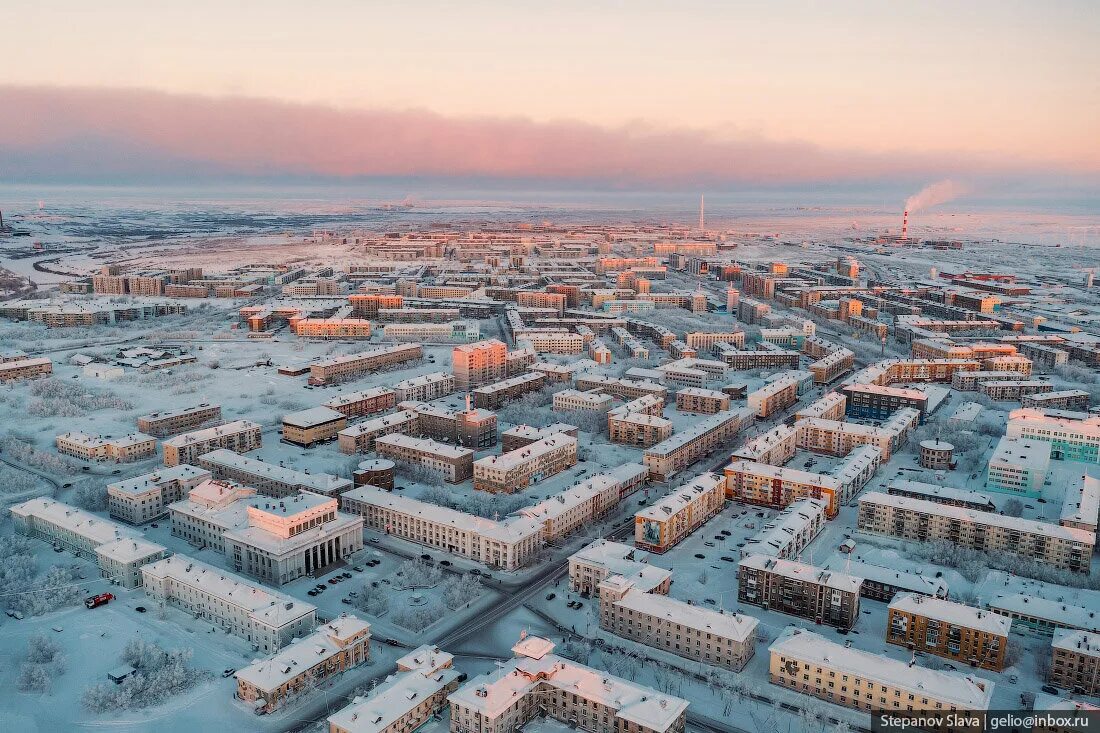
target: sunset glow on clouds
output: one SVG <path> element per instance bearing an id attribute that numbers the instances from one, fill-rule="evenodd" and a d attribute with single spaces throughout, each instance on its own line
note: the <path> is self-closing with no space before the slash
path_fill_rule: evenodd
<path id="1" fill-rule="evenodd" d="M 1068 2 L 1050 8 L 978 1 L 966 4 L 788 3 L 565 3 L 561 4 L 330 2 L 316 6 L 282 2 L 218 4 L 202 0 L 172 8 L 119 0 L 96 3 L 8 1 L 0 9 L 0 22 L 18 30 L 0 48 L 0 176 L 35 180 L 174 176 L 429 176 L 588 180 L 618 185 L 815 183 L 995 174 L 1100 175 L 1100 91 L 1093 76 L 1100 63 L 1097 4 Z"/>

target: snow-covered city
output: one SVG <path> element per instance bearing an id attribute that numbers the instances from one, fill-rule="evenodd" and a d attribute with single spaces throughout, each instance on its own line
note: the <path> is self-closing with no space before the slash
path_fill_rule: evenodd
<path id="1" fill-rule="evenodd" d="M 0 9 L 0 659 L 0 733 L 1086 733 L 1100 726 L 1100 194 L 1100 2 L 901 1 L 364 2 L 3 0 Z"/>

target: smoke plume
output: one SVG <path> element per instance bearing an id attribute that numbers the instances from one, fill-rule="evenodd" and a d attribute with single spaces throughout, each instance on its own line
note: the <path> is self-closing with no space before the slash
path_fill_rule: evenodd
<path id="1" fill-rule="evenodd" d="M 908 198 L 904 208 L 911 214 L 923 209 L 950 201 L 967 194 L 970 189 L 965 185 L 949 179 L 945 179 L 929 185 L 916 194 Z"/>

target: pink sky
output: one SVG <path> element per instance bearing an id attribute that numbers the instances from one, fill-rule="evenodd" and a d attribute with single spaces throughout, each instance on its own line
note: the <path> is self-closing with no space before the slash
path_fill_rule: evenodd
<path id="1" fill-rule="evenodd" d="M 229 172 L 337 175 L 477 175 L 655 181 L 814 181 L 996 172 L 1099 173 L 1100 160 L 1099 10 L 1094 2 L 863 3 L 607 2 L 544 4 L 513 3 L 273 2 L 216 3 L 204 0 L 174 7 L 120 0 L 93 3 L 7 0 L 0 9 L 0 21 L 9 31 L 0 50 L 0 162 L 23 171 L 55 161 L 109 171 L 196 166 Z"/>

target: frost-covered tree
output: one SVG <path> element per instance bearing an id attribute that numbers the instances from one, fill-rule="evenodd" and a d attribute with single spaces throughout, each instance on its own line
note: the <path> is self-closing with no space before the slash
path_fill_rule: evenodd
<path id="1" fill-rule="evenodd" d="M 76 575 L 72 569 L 62 566 L 51 566 L 40 580 L 34 582 L 23 592 L 12 601 L 13 607 L 28 615 L 40 615 L 78 604 L 83 596 Z"/>
<path id="2" fill-rule="evenodd" d="M 442 596 L 444 604 L 451 609 L 457 609 L 475 600 L 481 593 L 482 588 L 476 577 L 468 574 L 449 576 L 442 584 Z"/>
<path id="3" fill-rule="evenodd" d="M 364 583 L 360 591 L 358 596 L 354 599 L 356 607 L 368 614 L 377 617 L 383 616 L 388 612 L 390 605 L 390 599 L 387 593 L 380 588 L 374 587 L 368 583 Z"/>
<path id="4" fill-rule="evenodd" d="M 406 606 L 392 611 L 390 617 L 393 622 L 411 631 L 422 631 L 443 616 L 445 612 L 443 605 L 436 601 L 431 601 L 421 606 Z"/>
<path id="5" fill-rule="evenodd" d="M 1005 515 L 1012 517 L 1021 517 L 1024 509 L 1023 504 L 1018 498 L 1011 498 L 1004 503 L 1002 510 Z"/>
<path id="6" fill-rule="evenodd" d="M 45 665 L 31 664 L 25 664 L 21 667 L 17 682 L 17 686 L 20 691 L 29 692 L 45 692 L 49 690 L 52 680 L 49 672 Z"/>
<path id="7" fill-rule="evenodd" d="M 420 560 L 407 560 L 398 567 L 398 577 L 394 584 L 401 589 L 425 588 L 437 586 L 442 581 L 442 572 L 439 567 L 432 565 Z"/>

